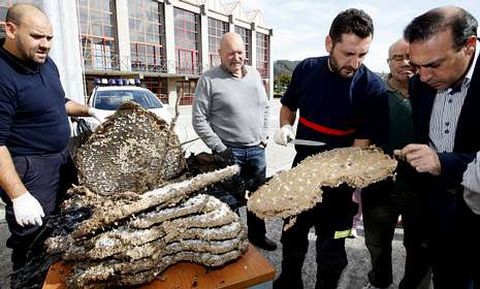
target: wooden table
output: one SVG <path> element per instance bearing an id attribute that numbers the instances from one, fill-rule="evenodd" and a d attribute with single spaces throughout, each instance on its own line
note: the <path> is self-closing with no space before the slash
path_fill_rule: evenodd
<path id="1" fill-rule="evenodd" d="M 192 288 L 199 289 L 235 289 L 246 288 L 272 280 L 275 274 L 275 269 L 264 256 L 260 254 L 254 246 L 249 245 L 248 252 L 234 262 L 215 270 L 212 270 L 200 265 L 191 263 L 183 262 L 170 267 L 161 275 L 156 279 L 148 284 L 138 287 L 140 289 L 188 289 Z M 42 289 L 66 289 L 64 278 L 70 272 L 71 267 L 62 262 L 57 262 L 49 270 Z"/>

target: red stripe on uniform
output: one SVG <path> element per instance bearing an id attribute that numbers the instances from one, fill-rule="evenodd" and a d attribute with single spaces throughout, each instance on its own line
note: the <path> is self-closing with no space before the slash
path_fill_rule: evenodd
<path id="1" fill-rule="evenodd" d="M 347 135 L 351 134 L 355 132 L 355 129 L 351 129 L 343 130 L 335 129 L 320 125 L 310 121 L 300 116 L 299 121 L 300 123 L 318 132 L 320 132 L 328 135 L 341 136 Z"/>

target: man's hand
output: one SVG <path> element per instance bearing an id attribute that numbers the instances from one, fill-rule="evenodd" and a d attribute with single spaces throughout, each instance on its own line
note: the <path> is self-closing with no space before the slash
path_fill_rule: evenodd
<path id="1" fill-rule="evenodd" d="M 217 166 L 224 167 L 225 167 L 236 164 L 235 163 L 235 159 L 231 148 L 228 148 L 219 153 L 215 152 L 213 153 L 215 162 Z"/>
<path id="2" fill-rule="evenodd" d="M 16 221 L 22 227 L 31 225 L 35 225 L 40 226 L 43 224 L 42 219 L 45 215 L 42 207 L 36 198 L 34 197 L 27 191 L 23 194 L 11 200 L 13 204 L 13 209 Z"/>
<path id="3" fill-rule="evenodd" d="M 261 141 L 259 145 L 263 147 L 264 148 L 266 148 L 268 144 L 268 136 L 263 140 Z"/>
<path id="4" fill-rule="evenodd" d="M 292 126 L 288 124 L 287 124 L 278 129 L 275 130 L 274 135 L 274 140 L 277 144 L 285 146 L 287 145 L 289 141 L 293 140 L 295 137 Z"/>
<path id="5" fill-rule="evenodd" d="M 89 107 L 88 112 L 89 116 L 90 116 L 94 118 L 100 122 L 100 123 L 102 122 L 101 119 L 98 114 L 97 109 L 93 108 L 94 107 Z"/>
<path id="6" fill-rule="evenodd" d="M 401 159 L 405 159 L 417 172 L 425 173 L 429 173 L 432 175 L 437 176 L 441 174 L 441 164 L 437 152 L 435 151 L 427 145 L 423 144 L 409 144 L 400 150 L 394 150 L 394 155 Z"/>

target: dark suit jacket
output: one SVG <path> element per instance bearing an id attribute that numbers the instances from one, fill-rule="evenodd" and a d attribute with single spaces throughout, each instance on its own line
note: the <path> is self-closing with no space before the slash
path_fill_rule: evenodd
<path id="1" fill-rule="evenodd" d="M 453 152 L 440 152 L 439 156 L 441 164 L 441 175 L 438 177 L 425 176 L 436 185 L 434 187 L 446 189 L 461 188 L 462 177 L 468 163 L 474 159 L 476 152 L 480 150 L 480 57 L 476 62 L 474 71 L 468 91 L 458 121 Z M 420 143 L 429 144 L 429 126 L 436 90 L 421 82 L 419 76 L 417 75 L 411 79 L 409 90 L 411 101 L 417 140 Z"/>

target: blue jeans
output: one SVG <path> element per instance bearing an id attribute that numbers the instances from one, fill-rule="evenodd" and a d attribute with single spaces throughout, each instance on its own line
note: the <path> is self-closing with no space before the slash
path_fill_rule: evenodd
<path id="1" fill-rule="evenodd" d="M 266 177 L 266 163 L 265 150 L 262 146 L 243 147 L 230 147 L 236 163 L 241 167 L 240 175 L 247 184 L 246 188 L 252 193 L 256 191 L 258 187 L 264 184 Z M 260 239 L 264 238 L 266 231 L 265 226 L 265 222 L 247 210 L 247 222 L 249 239 L 256 238 Z"/>
<path id="2" fill-rule="evenodd" d="M 266 174 L 266 166 L 265 149 L 260 146 L 254 146 L 250 147 L 231 147 L 233 155 L 235 159 L 235 163 L 241 167 L 240 177 L 241 176 L 247 184 L 247 188 L 250 192 L 254 192 L 260 186 L 265 182 Z"/>

